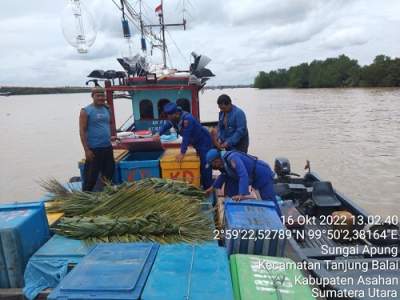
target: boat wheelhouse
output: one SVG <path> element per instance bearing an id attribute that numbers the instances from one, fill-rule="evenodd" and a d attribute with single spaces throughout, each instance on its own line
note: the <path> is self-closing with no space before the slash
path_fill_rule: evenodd
<path id="1" fill-rule="evenodd" d="M 199 91 L 204 86 L 190 83 L 190 76 L 173 76 L 157 78 L 154 74 L 149 74 L 145 76 L 128 78 L 124 80 L 122 85 L 114 85 L 108 79 L 105 83 L 105 87 L 107 96 L 107 102 L 110 107 L 113 117 L 113 126 L 112 128 L 114 135 L 117 131 L 115 121 L 114 96 L 119 92 L 128 92 L 132 102 L 133 121 L 124 129 L 128 130 L 148 130 L 153 133 L 157 131 L 163 121 L 167 119 L 163 109 L 166 104 L 172 102 L 177 104 L 184 111 L 191 113 L 195 118 L 200 119 L 199 102 Z"/>

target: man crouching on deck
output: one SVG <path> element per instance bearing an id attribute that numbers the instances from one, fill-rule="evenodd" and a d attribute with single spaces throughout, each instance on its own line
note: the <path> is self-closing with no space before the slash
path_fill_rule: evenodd
<path id="1" fill-rule="evenodd" d="M 115 164 L 113 154 L 113 149 L 111 143 L 111 132 L 110 125 L 111 117 L 109 109 L 105 103 L 105 92 L 103 88 L 96 87 L 92 89 L 92 93 L 93 103 L 81 109 L 79 119 L 80 137 L 84 149 L 86 161 L 85 160 L 82 191 L 92 191 L 96 183 L 98 177 L 100 173 L 104 179 L 111 181 L 114 173 L 114 168 Z"/>
<path id="2" fill-rule="evenodd" d="M 282 216 L 280 208 L 277 202 L 276 195 L 274 189 L 274 183 L 273 179 L 275 175 L 267 163 L 254 156 L 238 151 L 219 151 L 215 149 L 212 149 L 208 151 L 206 158 L 208 166 L 220 171 L 221 173 L 214 183 L 206 192 L 209 193 L 214 189 L 220 189 L 224 183 L 227 185 L 226 191 L 228 196 L 237 201 L 251 198 L 249 191 L 249 185 L 259 190 L 260 195 L 263 200 L 269 200 L 274 202 L 278 215 Z"/>

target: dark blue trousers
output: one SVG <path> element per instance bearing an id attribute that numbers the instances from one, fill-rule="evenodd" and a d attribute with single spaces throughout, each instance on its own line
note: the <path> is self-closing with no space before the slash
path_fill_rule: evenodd
<path id="1" fill-rule="evenodd" d="M 207 189 L 211 186 L 213 182 L 212 177 L 212 168 L 206 168 L 207 160 L 206 162 L 206 157 L 207 153 L 211 148 L 211 144 L 208 146 L 200 147 L 196 148 L 197 154 L 199 155 L 200 159 L 200 164 L 201 184 L 203 185 L 203 189 Z"/>

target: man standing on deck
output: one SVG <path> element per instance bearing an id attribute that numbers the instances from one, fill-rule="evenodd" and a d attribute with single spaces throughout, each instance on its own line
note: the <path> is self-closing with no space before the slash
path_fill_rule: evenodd
<path id="1" fill-rule="evenodd" d="M 237 201 L 253 198 L 249 191 L 249 185 L 258 190 L 262 199 L 263 200 L 274 201 L 278 214 L 281 216 L 280 208 L 277 202 L 274 187 L 274 181 L 273 179 L 275 175 L 267 163 L 254 156 L 238 151 L 219 151 L 215 149 L 210 149 L 207 154 L 207 167 L 211 167 L 222 172 L 213 184 L 206 192 L 211 193 L 215 188 L 218 189 L 225 183 L 227 187 L 226 192 L 228 196 Z"/>
<path id="2" fill-rule="evenodd" d="M 168 117 L 168 121 L 161 128 L 158 135 L 163 135 L 168 130 L 173 127 L 174 127 L 177 133 L 182 136 L 182 142 L 179 153 L 176 158 L 178 162 L 182 161 L 190 143 L 195 148 L 197 153 L 200 157 L 200 162 L 201 182 L 204 189 L 208 189 L 212 184 L 212 170 L 209 168 L 205 168 L 206 164 L 206 157 L 207 153 L 212 147 L 212 142 L 210 134 L 208 130 L 200 124 L 200 122 L 193 117 L 190 113 L 183 111 L 174 103 L 169 103 L 165 105 L 164 110 Z"/>
<path id="3" fill-rule="evenodd" d="M 80 137 L 84 149 L 86 161 L 85 160 L 82 191 L 92 191 L 101 172 L 102 177 L 110 181 L 112 180 L 115 164 L 113 154 L 113 149 L 111 143 L 111 132 L 110 125 L 111 117 L 109 109 L 105 103 L 106 98 L 104 89 L 97 87 L 92 89 L 92 95 L 93 103 L 81 109 L 79 119 Z"/>
<path id="4" fill-rule="evenodd" d="M 219 116 L 217 137 L 214 139 L 214 143 L 217 148 L 221 150 L 223 149 L 228 150 L 235 150 L 247 153 L 249 144 L 249 138 L 245 113 L 241 109 L 236 106 L 232 104 L 231 98 L 227 94 L 223 94 L 218 97 L 217 101 L 220 111 Z"/>

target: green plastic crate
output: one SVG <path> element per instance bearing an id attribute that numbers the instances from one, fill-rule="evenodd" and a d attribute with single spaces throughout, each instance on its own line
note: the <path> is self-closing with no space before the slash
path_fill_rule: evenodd
<path id="1" fill-rule="evenodd" d="M 293 268 L 286 269 L 280 267 L 284 264 L 292 262 L 290 259 L 284 258 L 239 254 L 230 256 L 231 275 L 233 284 L 234 296 L 235 300 L 308 300 L 315 299 L 312 295 L 311 288 L 306 285 L 295 284 L 295 278 L 299 276 L 303 277 L 302 273 L 297 269 Z"/>

